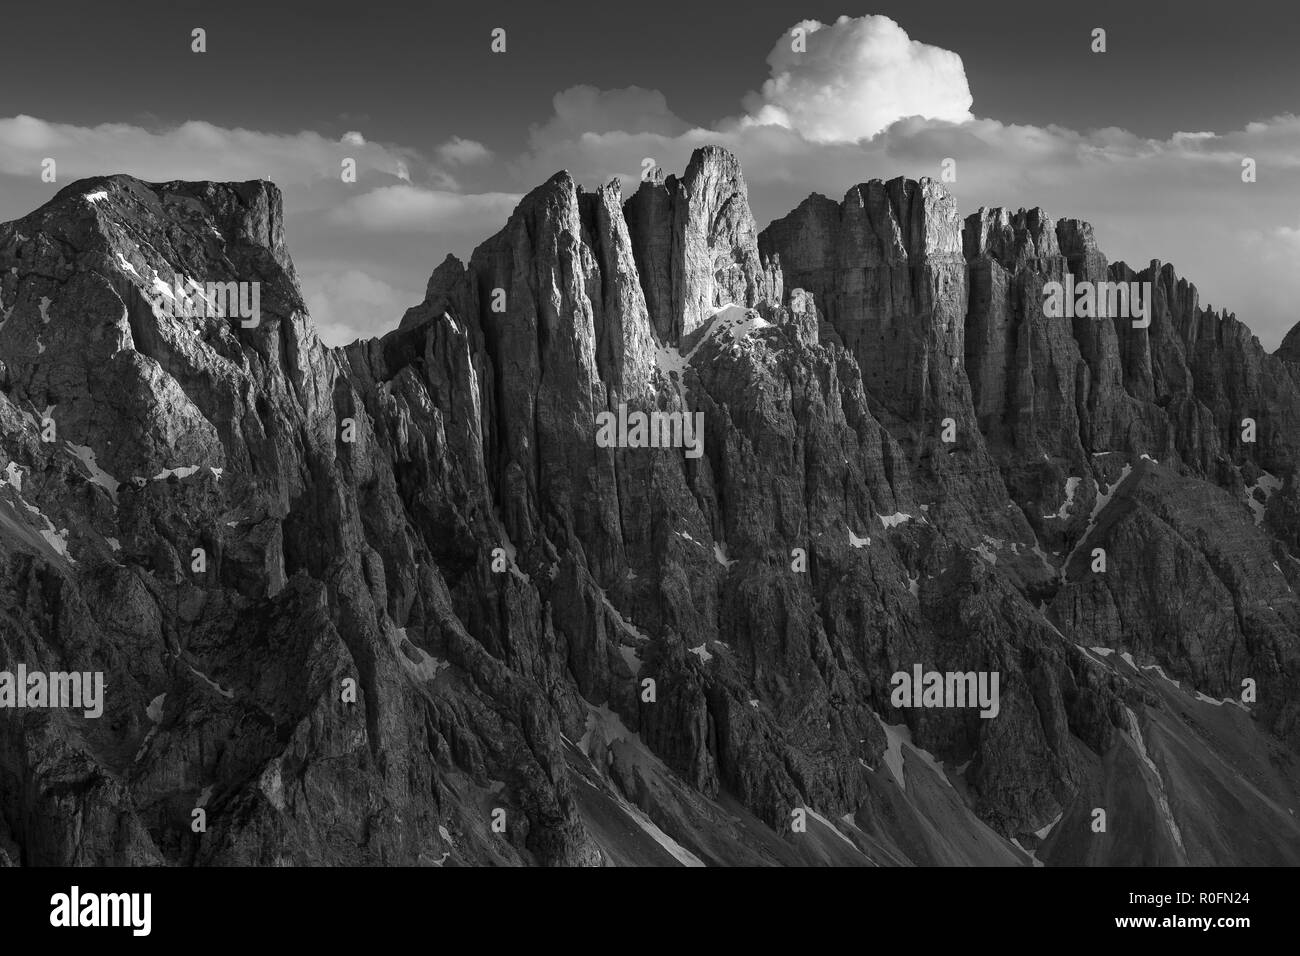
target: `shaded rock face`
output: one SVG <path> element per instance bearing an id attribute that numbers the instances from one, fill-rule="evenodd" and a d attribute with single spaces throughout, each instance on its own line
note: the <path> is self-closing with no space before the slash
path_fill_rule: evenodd
<path id="1" fill-rule="evenodd" d="M 984 292 L 973 280 L 968 282 L 961 221 L 953 198 L 932 180 L 876 180 L 851 188 L 841 204 L 816 195 L 761 233 L 760 250 L 780 263 L 785 286 L 813 293 L 828 337 L 846 347 L 861 370 L 869 407 L 901 445 L 930 519 L 954 532 L 969 547 L 981 546 L 985 534 L 999 541 L 1032 542 L 1032 532 L 1021 513 L 1007 509 L 1009 493 L 981 435 L 965 361 L 968 299 Z M 1040 561 L 1010 556 L 1025 579 L 1042 578 L 1044 571 Z"/>
<path id="2" fill-rule="evenodd" d="M 645 183 L 624 203 L 615 183 L 588 193 L 562 172 L 526 196 L 503 229 L 463 263 L 449 256 L 392 333 L 335 350 L 316 340 L 286 249 L 278 190 L 268 184 L 150 184 L 119 176 L 82 181 L 0 232 L 0 670 L 103 672 L 103 716 L 66 708 L 0 709 L 0 862 L 19 864 L 789 865 L 1297 863 L 1300 514 L 1295 472 L 1298 367 L 1286 345 L 1270 357 L 1233 317 L 1199 308 L 1194 288 L 1157 263 L 1140 273 L 1105 262 L 1086 223 L 987 209 L 965 219 L 935 182 L 866 182 L 839 203 L 815 196 L 757 236 L 738 162 L 722 149 L 704 148 L 681 176 Z M 1073 280 L 1151 282 L 1151 325 L 1049 315 L 1043 286 Z M 900 706 L 894 677 L 916 669 L 998 676 L 996 707 Z M 258 283 L 260 320 L 169 315 L 160 286 Z M 698 442 L 600 441 L 602 422 L 650 413 L 699 421 Z"/>

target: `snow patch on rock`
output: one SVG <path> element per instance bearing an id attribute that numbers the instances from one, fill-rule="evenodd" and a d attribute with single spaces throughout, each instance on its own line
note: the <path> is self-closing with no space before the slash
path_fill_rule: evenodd
<path id="1" fill-rule="evenodd" d="M 1132 471 L 1132 465 L 1124 464 L 1119 479 L 1113 484 L 1108 486 L 1104 493 L 1098 488 L 1095 502 L 1091 511 L 1086 529 L 1074 547 L 1067 556 L 1060 569 L 1060 578 L 1063 583 L 1066 579 L 1067 568 L 1074 555 L 1084 547 L 1096 527 L 1097 519 L 1100 514 L 1109 503 L 1114 494 L 1127 479 Z"/>
<path id="2" fill-rule="evenodd" d="M 1183 838 L 1174 818 L 1167 798 L 1164 781 L 1159 771 L 1147 750 L 1138 720 L 1132 709 L 1125 705 L 1125 710 L 1131 739 L 1138 755 L 1154 776 L 1156 789 L 1156 798 L 1160 813 L 1175 843 L 1180 851 L 1184 851 Z"/>
<path id="3" fill-rule="evenodd" d="M 1257 526 L 1262 524 L 1269 498 L 1282 487 L 1283 482 L 1268 472 L 1262 472 L 1255 483 L 1246 488 L 1246 502 L 1253 512 L 1254 522 Z M 1262 495 L 1263 501 L 1258 500 L 1256 496 L 1257 491 Z"/>
<path id="4" fill-rule="evenodd" d="M 910 729 L 905 724 L 893 725 L 886 724 L 880 716 L 875 716 L 887 736 L 887 746 L 883 759 L 900 786 L 905 789 L 904 744 L 920 760 L 933 770 L 941 781 L 952 787 L 942 764 L 933 755 L 913 743 Z"/>
<path id="5" fill-rule="evenodd" d="M 228 690 L 212 679 L 205 674 L 196 669 L 193 665 L 188 665 L 191 672 L 203 681 L 220 695 L 228 699 L 232 699 L 234 695 L 233 691 Z"/>
<path id="6" fill-rule="evenodd" d="M 92 482 L 106 489 L 113 502 L 118 503 L 118 490 L 121 484 L 116 478 L 98 466 L 96 454 L 90 447 L 67 442 L 67 446 L 82 463 L 90 473 Z"/>
<path id="7" fill-rule="evenodd" d="M 1064 501 L 1056 513 L 1042 515 L 1044 519 L 1063 519 L 1067 518 L 1074 505 L 1075 494 L 1082 480 L 1080 477 L 1070 476 L 1066 480 Z"/>
<path id="8" fill-rule="evenodd" d="M 706 663 L 712 660 L 713 656 L 707 649 L 706 644 L 702 644 L 699 646 L 694 648 L 690 648 L 688 652 L 698 656 L 702 662 Z"/>

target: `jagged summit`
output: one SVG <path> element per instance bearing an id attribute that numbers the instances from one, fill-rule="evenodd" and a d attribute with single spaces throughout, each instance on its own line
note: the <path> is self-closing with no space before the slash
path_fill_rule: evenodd
<path id="1" fill-rule="evenodd" d="M 280 194 L 269 183 L 148 185 L 122 176 L 82 181 L 0 235 L 0 665 L 106 671 L 104 716 L 0 714 L 1 863 L 283 864 L 1296 864 L 1300 859 L 1297 693 L 1300 689 L 1300 377 L 1234 321 L 1200 309 L 1194 288 L 1158 262 L 1139 272 L 1106 261 L 1086 224 L 1031 211 L 982 210 L 964 219 L 939 183 L 898 179 L 853 185 L 840 203 L 815 195 L 759 233 L 736 157 L 704 147 L 680 176 L 653 177 L 625 199 L 614 182 L 587 192 L 562 171 L 532 192 L 466 262 L 448 256 L 393 332 L 333 350 L 312 332 L 284 242 Z M 1150 323 L 1045 314 L 1045 283 L 1151 282 Z M 893 678 L 921 671 L 1000 677 L 996 709 L 900 705 Z M 258 324 L 168 312 L 159 287 L 258 282 L 263 313 Z M 1099 802 L 1112 814 L 1109 833 L 1090 827 Z M 208 832 L 191 830 L 191 810 L 203 807 Z"/>
<path id="2" fill-rule="evenodd" d="M 48 202 L 18 222 L 28 221 L 34 218 L 75 220 L 92 211 L 102 213 L 111 210 L 123 218 L 155 220 L 181 226 L 196 224 L 215 226 L 218 232 L 232 240 L 260 244 L 273 252 L 284 266 L 289 264 L 283 232 L 283 198 L 279 188 L 268 180 L 223 183 L 210 181 L 150 183 L 125 174 L 84 178 L 63 188 Z"/>
<path id="3" fill-rule="evenodd" d="M 752 307 L 766 301 L 779 306 L 781 297 L 779 270 L 758 255 L 757 230 L 748 203 L 748 192 L 738 160 L 728 150 L 715 146 L 696 148 L 682 177 L 671 175 L 661 183 L 644 181 L 622 207 L 647 305 L 660 340 L 674 342 L 698 328 L 721 305 L 734 302 Z"/>
<path id="4" fill-rule="evenodd" d="M 280 196 L 280 188 L 269 178 L 236 182 L 174 180 L 160 183 L 152 183 L 126 173 L 117 173 L 87 177 L 73 182 L 59 190 L 41 209 L 71 199 L 103 191 L 114 197 L 120 193 L 142 198 L 149 192 L 159 197 L 169 193 L 199 196 L 227 192 L 239 195 L 249 204 L 255 203 L 257 195 Z"/>

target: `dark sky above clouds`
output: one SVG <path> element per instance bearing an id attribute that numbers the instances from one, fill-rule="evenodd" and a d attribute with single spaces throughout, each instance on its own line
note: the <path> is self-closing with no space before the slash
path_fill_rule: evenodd
<path id="1" fill-rule="evenodd" d="M 1300 316 L 1300 119 L 1300 8 L 1257 2 L 951 2 L 878 0 L 849 9 L 820 2 L 439 2 L 73 2 L 6 4 L 0 36 L 0 220 L 22 216 L 79 175 L 123 171 L 151 179 L 272 177 L 286 190 L 291 244 L 314 314 L 330 342 L 392 328 L 447 251 L 464 257 L 504 221 L 518 196 L 563 166 L 589 185 L 617 174 L 630 189 L 645 155 L 679 171 L 694 145 L 721 141 L 742 159 L 760 226 L 815 190 L 839 197 L 852 183 L 875 177 L 936 175 L 943 157 L 957 159 L 956 196 L 966 212 L 982 204 L 1043 205 L 1051 215 L 1088 218 L 1111 259 L 1172 261 L 1202 289 L 1202 300 L 1235 309 L 1271 348 Z M 855 22 L 818 33 L 805 62 L 777 56 L 792 26 L 809 19 L 832 25 L 843 14 Z M 345 154 L 359 159 L 360 182 L 341 185 L 337 165 Z M 39 159 L 52 155 L 61 163 L 59 184 L 40 183 Z M 508 30 L 508 52 L 492 54 L 488 35 L 495 26 Z M 1259 182 L 1240 182 L 1242 156 L 1258 160 Z M 190 52 L 190 29 L 207 29 L 208 53 Z M 1107 29 L 1107 53 L 1089 51 L 1092 28 Z M 869 14 L 890 17 L 898 28 L 857 19 Z"/>
<path id="2" fill-rule="evenodd" d="M 1007 122 L 1087 128 L 1118 126 L 1141 135 L 1166 136 L 1178 130 L 1223 129 L 1297 109 L 1300 96 L 1300 10 L 1280 1 L 1224 4 L 1221 0 L 1104 0 L 1073 5 L 1049 0 L 878 0 L 857 8 L 823 2 L 659 0 L 655 2 L 454 2 L 178 0 L 67 0 L 58 4 L 7 3 L 0 69 L 0 115 L 25 112 L 48 120 L 84 124 L 154 118 L 165 123 L 200 118 L 219 125 L 275 130 L 350 128 L 362 117 L 371 137 L 431 148 L 452 132 L 502 150 L 522 147 L 528 125 L 546 117 L 553 93 L 575 85 L 658 88 L 684 119 L 702 125 L 735 111 L 743 95 L 764 79 L 763 59 L 776 37 L 799 20 L 880 14 L 896 19 L 913 38 L 961 54 L 980 114 Z M 1113 43 L 1104 60 L 1076 40 L 1096 26 L 1106 26 Z M 190 54 L 187 33 L 196 24 L 208 28 L 211 54 L 205 61 Z M 496 25 L 509 29 L 509 56 L 493 56 L 484 39 Z"/>

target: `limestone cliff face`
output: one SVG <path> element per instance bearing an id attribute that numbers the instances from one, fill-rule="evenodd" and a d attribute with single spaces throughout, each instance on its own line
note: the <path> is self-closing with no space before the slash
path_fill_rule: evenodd
<path id="1" fill-rule="evenodd" d="M 851 188 L 840 204 L 815 195 L 761 233 L 760 249 L 780 262 L 786 288 L 812 291 L 825 322 L 827 335 L 847 347 L 861 370 L 870 407 L 902 446 L 932 520 L 950 528 L 969 547 L 981 546 L 986 534 L 999 541 L 1022 542 L 1032 551 L 1032 532 L 1021 513 L 1006 508 L 1009 495 L 980 431 L 965 359 L 970 290 L 984 295 L 977 283 L 968 280 L 961 221 L 953 198 L 935 182 L 898 179 L 886 183 L 876 180 Z M 1045 573 L 1039 560 L 1014 553 L 1001 559 L 1020 566 L 1016 573 L 1029 580 Z"/>
<path id="2" fill-rule="evenodd" d="M 984 209 L 962 221 L 950 195 L 929 180 L 863 183 L 838 202 L 815 196 L 757 236 L 737 159 L 706 147 L 681 176 L 647 182 L 624 203 L 615 183 L 587 192 L 562 172 L 526 196 L 503 229 L 463 263 L 449 256 L 393 332 L 334 350 L 316 340 L 286 249 L 278 190 L 268 184 L 152 184 L 118 176 L 78 182 L 0 234 L 0 669 L 105 671 L 105 716 L 0 709 L 0 863 L 777 864 L 1031 864 L 1252 863 L 1300 863 L 1296 773 L 1300 515 L 1295 486 L 1298 368 L 1287 345 L 1270 357 L 1234 318 L 1199 308 L 1194 288 L 1157 263 L 1140 274 L 1105 261 L 1084 222 Z M 1152 325 L 1045 316 L 1044 284 L 1072 277 L 1152 282 Z M 914 667 L 1000 674 L 999 713 L 893 706 L 890 675 Z M 702 415 L 702 448 L 602 447 L 597 422 L 618 410 Z M 172 317 L 159 296 L 189 281 L 259 283 L 261 319 Z M 1110 833 L 1091 831 L 1094 807 L 1111 809 Z"/>
<path id="3" fill-rule="evenodd" d="M 1188 642 L 1203 640 L 1220 648 L 1267 647 L 1262 655 L 1242 654 L 1253 674 L 1276 673 L 1271 705 L 1259 704 L 1258 713 L 1294 745 L 1297 731 L 1286 699 L 1294 695 L 1296 674 L 1274 658 L 1294 659 L 1295 628 L 1291 621 L 1293 562 L 1264 562 L 1277 599 L 1266 603 L 1268 624 L 1240 625 L 1197 610 L 1170 569 L 1227 563 L 1248 566 L 1269 549 L 1251 542 L 1253 525 L 1267 527 L 1280 541 L 1292 541 L 1300 398 L 1284 347 L 1270 357 L 1235 317 L 1200 307 L 1195 287 L 1157 261 L 1141 272 L 1105 261 L 1086 222 L 1052 219 L 1041 210 L 982 209 L 966 218 L 960 234 L 968 292 L 963 370 L 969 378 L 969 400 L 960 387 L 936 395 L 936 405 L 969 433 L 977 461 L 994 461 L 1008 500 L 1032 530 L 1018 540 L 1059 582 L 1037 576 L 1007 561 L 1010 571 L 1082 633 L 1079 615 L 1106 620 L 1091 639 L 1109 647 L 1103 635 L 1129 630 L 1125 645 L 1148 644 L 1151 659 L 1180 675 L 1190 675 Z M 760 248 L 780 258 L 787 283 L 851 305 L 833 324 L 857 349 L 864 370 L 880 351 L 857 338 L 862 320 L 876 322 L 885 310 L 844 292 L 859 283 L 880 290 L 880 247 L 857 242 L 858 208 L 873 208 L 861 195 L 908 195 L 902 182 L 855 187 L 840 205 L 815 196 L 760 235 Z M 1181 529 L 1220 517 L 1215 546 L 1194 533 L 1199 546 L 1166 564 L 1152 559 L 1154 525 L 1118 546 L 1111 517 L 1124 509 L 1152 507 L 1137 487 L 1171 477 L 1195 479 L 1191 489 L 1178 493 L 1142 519 Z M 1131 317 L 1051 317 L 1045 308 L 1048 282 L 1150 284 L 1149 327 L 1139 327 Z M 953 215 L 935 186 L 914 185 L 929 208 L 916 222 L 949 224 Z M 878 402 L 916 401 L 905 380 L 881 378 Z M 929 348 L 923 358 L 895 353 L 883 364 L 893 370 L 924 368 L 941 349 Z M 1112 562 L 1105 575 L 1087 573 L 1088 563 L 1078 558 L 1104 546 Z M 903 205 L 893 202 L 872 234 L 895 236 Z M 927 318 L 925 304 L 893 295 L 914 326 Z M 971 509 L 966 516 L 978 530 L 1000 538 L 984 513 Z M 1160 609 L 1170 594 L 1185 617 L 1172 626 Z M 1237 595 L 1227 601 L 1245 621 L 1255 618 Z M 1244 632 L 1263 627 L 1271 635 L 1257 643 Z M 1120 481 L 1121 466 L 1137 470 L 1140 480 Z M 1115 602 L 1125 602 L 1126 626 L 1118 625 Z M 1254 574 L 1239 567 L 1231 574 L 1244 581 Z M 928 231 L 945 238 L 948 229 L 930 226 Z M 949 476 L 938 475 L 939 487 L 951 487 Z M 1197 599 L 1215 590 L 1207 580 Z M 941 241 L 926 250 L 951 248 Z"/>
<path id="4" fill-rule="evenodd" d="M 704 326 L 719 307 L 730 304 L 753 307 L 767 301 L 777 304 L 782 296 L 775 269 L 760 259 L 756 242 L 757 230 L 749 208 L 747 188 L 737 158 L 718 146 L 696 150 L 682 178 L 648 179 L 628 201 L 625 209 L 636 260 L 654 325 L 662 341 L 674 342 Z"/>
<path id="5" fill-rule="evenodd" d="M 916 427 L 950 404 L 952 396 L 964 388 L 965 379 L 957 365 L 963 351 L 966 287 L 961 247 L 961 227 L 954 200 L 929 179 L 919 183 L 898 179 L 886 184 L 877 180 L 852 188 L 840 205 L 815 195 L 762 233 L 761 246 L 765 255 L 778 255 L 786 284 L 814 292 L 824 319 L 858 360 L 867 388 L 891 417 Z"/>

